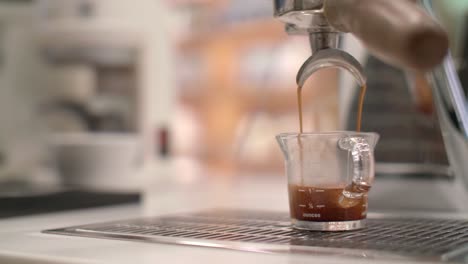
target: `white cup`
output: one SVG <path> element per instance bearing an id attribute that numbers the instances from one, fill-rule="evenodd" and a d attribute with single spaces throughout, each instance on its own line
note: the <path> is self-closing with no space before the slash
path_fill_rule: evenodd
<path id="1" fill-rule="evenodd" d="M 139 174 L 143 161 L 142 150 L 139 137 L 135 134 L 99 133 L 67 133 L 63 134 L 57 134 L 52 137 L 51 143 L 54 150 L 58 171 L 62 178 L 62 182 L 65 186 L 92 189 L 119 190 L 130 191 L 141 188 L 141 178 Z"/>

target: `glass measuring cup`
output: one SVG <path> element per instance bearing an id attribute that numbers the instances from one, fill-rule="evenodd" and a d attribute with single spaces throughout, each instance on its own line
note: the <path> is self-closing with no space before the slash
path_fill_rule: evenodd
<path id="1" fill-rule="evenodd" d="M 290 211 L 292 224 L 295 228 L 311 230 L 330 231 L 352 230 L 364 227 L 367 210 L 367 194 L 372 184 L 374 177 L 374 167 L 375 163 L 373 151 L 379 136 L 375 133 L 362 133 L 347 131 L 340 132 L 312 133 L 287 133 L 281 134 L 276 137 L 285 158 L 286 173 L 288 178 Z"/>

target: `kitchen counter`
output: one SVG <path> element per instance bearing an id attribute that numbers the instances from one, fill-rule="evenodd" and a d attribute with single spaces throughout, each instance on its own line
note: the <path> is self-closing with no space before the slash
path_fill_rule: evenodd
<path id="1" fill-rule="evenodd" d="M 392 261 L 378 261 L 371 259 L 316 255 L 252 253 L 231 250 L 161 244 L 140 243 L 124 241 L 64 236 L 40 233 L 42 230 L 77 225 L 133 218 L 144 216 L 155 216 L 184 211 L 195 211 L 203 209 L 220 207 L 231 208 L 264 209 L 278 211 L 287 211 L 287 199 L 284 179 L 278 178 L 266 182 L 261 180 L 253 180 L 211 183 L 204 182 L 178 185 L 161 184 L 151 187 L 152 191 L 147 192 L 141 205 L 121 206 L 111 207 L 6 219 L 0 221 L 0 232 L 2 236 L 0 243 L 0 263 L 161 263 L 165 262 L 176 263 L 308 263 L 335 263 L 347 260 L 347 263 L 396 263 Z"/>

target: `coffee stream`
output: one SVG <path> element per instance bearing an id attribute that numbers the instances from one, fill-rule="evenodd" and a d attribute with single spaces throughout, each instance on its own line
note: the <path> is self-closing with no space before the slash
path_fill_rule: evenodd
<path id="1" fill-rule="evenodd" d="M 302 86 L 298 86 L 297 88 L 297 92 L 298 108 L 299 118 L 300 134 L 304 133 L 303 132 L 303 119 L 302 102 Z"/>
<path id="2" fill-rule="evenodd" d="M 360 92 L 358 106 L 357 118 L 356 129 L 357 132 L 361 132 L 362 117 L 363 107 L 364 100 L 367 88 L 367 86 L 365 85 L 361 87 Z"/>
<path id="3" fill-rule="evenodd" d="M 358 106 L 357 118 L 356 127 L 356 131 L 359 132 L 361 131 L 362 118 L 363 106 L 365 96 L 367 88 L 367 86 L 365 85 L 361 87 L 360 92 Z M 304 133 L 303 132 L 303 119 L 302 98 L 302 87 L 298 85 L 297 90 L 297 96 L 298 106 L 299 120 L 300 134 Z"/>
<path id="4" fill-rule="evenodd" d="M 298 137 L 298 141 L 300 164 L 300 185 L 289 185 L 291 217 L 300 220 L 327 221 L 348 221 L 357 220 L 365 218 L 367 210 L 367 194 L 358 199 L 350 199 L 343 196 L 343 190 L 352 191 L 359 187 L 354 184 L 347 186 L 321 186 L 319 187 L 305 186 L 304 181 L 303 161 L 304 157 L 301 135 L 304 131 L 303 125 L 302 90 L 302 86 L 297 86 L 297 95 L 300 133 Z M 360 90 L 356 127 L 357 132 L 361 132 L 363 106 L 366 90 L 365 84 Z M 309 201 L 320 202 L 320 207 L 315 207 Z"/>
<path id="5" fill-rule="evenodd" d="M 299 154 L 300 162 L 300 169 L 299 167 L 300 173 L 300 184 L 304 186 L 303 175 L 303 165 L 302 167 L 303 161 L 303 148 L 301 139 L 301 135 L 303 132 L 303 123 L 302 94 L 302 86 L 298 86 L 297 89 L 298 111 L 299 115 L 299 117 L 300 133 L 298 137 Z"/>

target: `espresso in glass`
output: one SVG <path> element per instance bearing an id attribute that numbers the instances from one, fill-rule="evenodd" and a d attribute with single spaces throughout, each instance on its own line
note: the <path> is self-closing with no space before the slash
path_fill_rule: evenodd
<path id="1" fill-rule="evenodd" d="M 366 218 L 367 210 L 367 194 L 357 199 L 349 199 L 343 196 L 344 186 L 311 186 L 289 185 L 289 192 L 290 214 L 292 219 L 303 221 L 328 222 L 335 221 L 352 221 L 364 219 Z"/>
<path id="2" fill-rule="evenodd" d="M 303 171 L 300 170 L 301 185 L 289 184 L 289 194 L 290 212 L 293 219 L 301 220 L 305 221 L 309 220 L 318 221 L 351 221 L 365 219 L 367 212 L 367 194 L 368 190 L 353 190 L 358 187 L 351 184 L 347 186 L 334 185 L 320 186 L 308 186 L 304 185 L 304 179 Z M 366 90 L 367 90 L 365 85 L 360 88 L 357 116 L 356 129 L 357 133 L 361 131 L 363 106 Z M 299 126 L 300 134 L 304 133 L 303 122 L 302 87 L 298 85 L 297 90 L 297 95 L 299 119 Z M 366 194 L 358 199 L 347 199 L 342 193 L 347 189 L 354 191 L 364 191 Z M 301 137 L 298 137 L 299 157 L 301 163 L 308 162 L 304 160 L 303 147 Z"/>
<path id="3" fill-rule="evenodd" d="M 362 106 L 366 89 L 363 85 L 359 98 L 358 120 L 356 126 L 356 131 L 339 131 L 304 133 L 302 123 L 303 115 L 302 108 L 301 87 L 298 87 L 298 98 L 300 129 L 300 133 L 284 133 L 277 136 L 277 140 L 285 157 L 286 174 L 288 178 L 290 212 L 293 228 L 323 231 L 335 231 L 354 230 L 364 227 L 367 210 L 368 193 L 374 177 L 374 168 L 375 164 L 373 152 L 378 139 L 378 134 L 360 132 Z"/>

